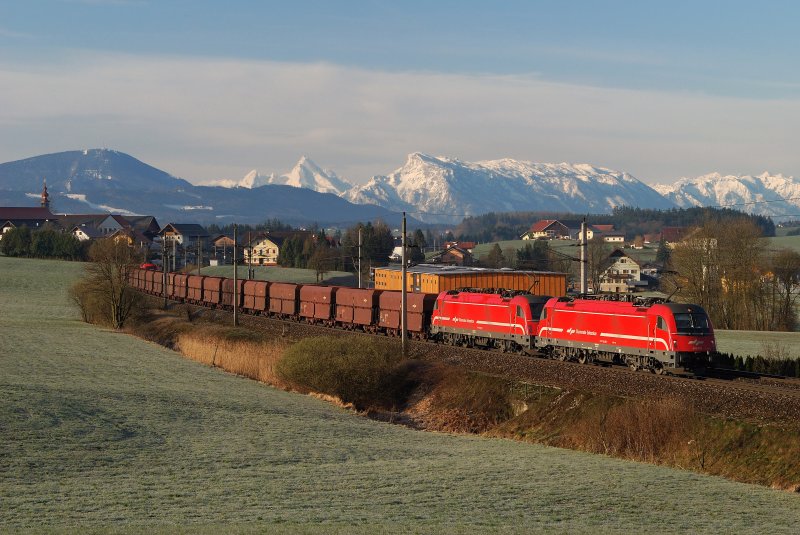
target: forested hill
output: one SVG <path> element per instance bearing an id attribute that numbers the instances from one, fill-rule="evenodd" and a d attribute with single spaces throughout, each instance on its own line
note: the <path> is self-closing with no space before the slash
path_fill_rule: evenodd
<path id="1" fill-rule="evenodd" d="M 775 225 L 769 217 L 749 214 L 726 208 L 695 207 L 691 208 L 660 210 L 625 207 L 618 207 L 613 210 L 612 214 L 586 214 L 588 224 L 613 224 L 616 230 L 624 233 L 627 240 L 639 235 L 658 233 L 663 227 L 685 227 L 700 226 L 709 221 L 727 221 L 744 218 L 751 221 L 760 228 L 765 237 L 775 236 Z M 582 219 L 585 215 L 549 212 L 508 212 L 504 213 L 492 213 L 466 218 L 457 226 L 453 233 L 458 239 L 481 242 L 516 239 L 529 229 L 534 222 L 544 219 L 553 219 L 574 221 Z"/>

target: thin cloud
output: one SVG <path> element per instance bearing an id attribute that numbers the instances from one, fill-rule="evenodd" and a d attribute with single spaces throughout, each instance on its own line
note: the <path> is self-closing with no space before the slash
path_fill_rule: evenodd
<path id="1" fill-rule="evenodd" d="M 592 87 L 551 82 L 535 76 L 470 75 L 423 72 L 383 72 L 322 63 L 310 64 L 192 58 L 78 53 L 60 63 L 46 66 L 0 63 L 0 86 L 5 98 L 0 114 L 0 160 L 5 161 L 53 151 L 102 146 L 118 149 L 191 181 L 239 178 L 254 167 L 263 172 L 286 172 L 302 154 L 358 183 L 401 166 L 408 152 L 419 151 L 471 160 L 509 157 L 523 160 L 584 162 L 627 171 L 646 181 L 663 181 L 715 171 L 757 173 L 765 168 L 795 175 L 800 163 L 793 126 L 800 118 L 800 101 L 789 99 L 767 101 L 705 95 Z"/>

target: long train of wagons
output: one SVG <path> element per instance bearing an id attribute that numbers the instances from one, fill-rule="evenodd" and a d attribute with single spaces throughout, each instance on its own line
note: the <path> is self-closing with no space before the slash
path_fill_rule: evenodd
<path id="1" fill-rule="evenodd" d="M 655 299 L 627 301 L 540 296 L 521 291 L 463 289 L 446 291 L 439 294 L 407 293 L 407 332 L 410 338 L 453 345 L 525 353 L 537 353 L 550 358 L 582 362 L 605 361 L 660 373 L 670 369 L 704 367 L 716 348 L 713 328 L 705 311 L 697 305 L 673 303 Z M 392 336 L 401 335 L 401 292 L 309 284 L 280 283 L 261 280 L 236 280 L 221 277 L 167 273 L 165 289 L 162 271 L 136 268 L 131 271 L 130 284 L 140 291 L 178 301 L 207 307 L 233 310 L 237 292 L 240 310 L 248 313 Z"/>

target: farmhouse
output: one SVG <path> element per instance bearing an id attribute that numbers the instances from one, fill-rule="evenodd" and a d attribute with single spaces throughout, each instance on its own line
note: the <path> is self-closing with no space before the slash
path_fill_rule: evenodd
<path id="1" fill-rule="evenodd" d="M 262 233 L 254 236 L 244 251 L 244 260 L 249 264 L 264 266 L 272 266 L 277 265 L 280 250 L 285 238 Z"/>
<path id="2" fill-rule="evenodd" d="M 474 259 L 470 250 L 454 245 L 452 245 L 432 259 L 432 263 L 461 266 L 472 266 Z"/>
<path id="3" fill-rule="evenodd" d="M 570 230 L 568 226 L 557 220 L 540 220 L 533 224 L 530 229 L 521 236 L 521 239 L 526 240 L 543 239 L 566 238 L 570 238 Z"/>
<path id="4" fill-rule="evenodd" d="M 648 283 L 642 280 L 640 264 L 621 249 L 616 249 L 608 256 L 612 263 L 603 273 L 600 277 L 600 283 L 599 287 L 601 292 L 624 293 L 635 291 L 636 289 L 645 287 Z"/>

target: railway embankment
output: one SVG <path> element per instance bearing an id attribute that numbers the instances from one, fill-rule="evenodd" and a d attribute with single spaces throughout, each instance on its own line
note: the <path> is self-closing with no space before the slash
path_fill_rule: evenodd
<path id="1" fill-rule="evenodd" d="M 177 350 L 190 359 L 281 388 L 321 396 L 369 417 L 430 431 L 466 433 L 538 443 L 679 468 L 796 492 L 800 491 L 800 431 L 798 415 L 799 398 L 781 390 L 774 391 L 640 373 L 412 342 L 408 359 L 401 359 L 397 341 L 258 317 L 243 316 L 241 328 L 228 326 L 230 313 L 177 305 L 168 312 L 154 310 L 131 327 L 132 333 Z"/>

